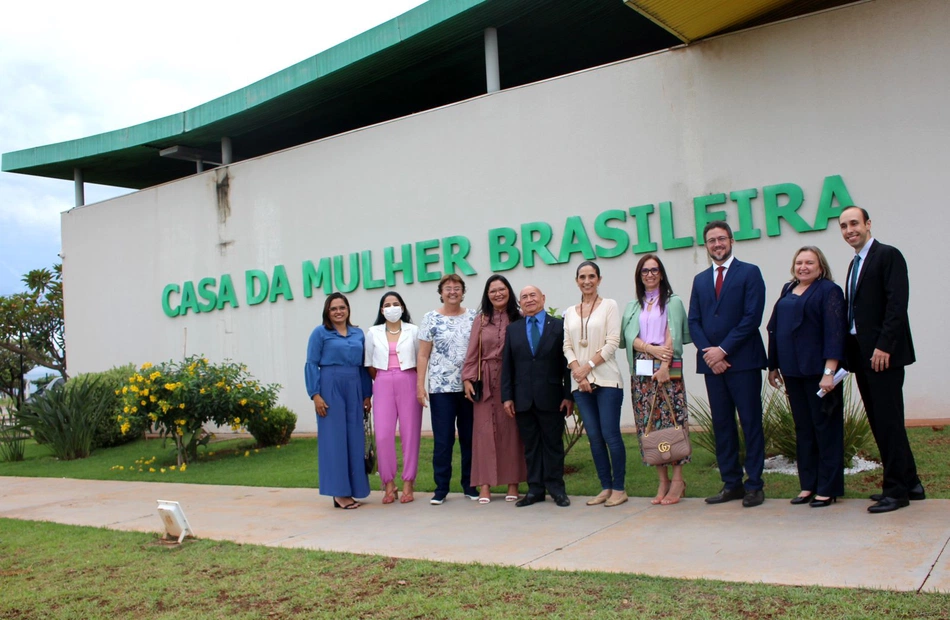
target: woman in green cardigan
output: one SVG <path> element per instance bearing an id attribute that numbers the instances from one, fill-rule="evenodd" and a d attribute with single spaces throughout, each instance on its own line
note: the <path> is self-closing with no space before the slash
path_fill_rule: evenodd
<path id="1" fill-rule="evenodd" d="M 656 429 L 673 426 L 675 417 L 676 425 L 686 425 L 688 416 L 685 387 L 682 378 L 682 351 L 684 343 L 691 342 L 688 331 L 687 314 L 682 300 L 672 292 L 663 263 L 656 255 L 648 254 L 641 258 L 636 268 L 636 299 L 628 304 L 622 318 L 620 348 L 626 348 L 631 377 L 631 396 L 638 436 L 642 435 L 649 421 L 655 400 L 659 415 L 652 425 Z M 686 484 L 683 478 L 682 465 L 690 460 L 686 458 L 671 463 L 672 477 L 667 465 L 657 466 L 659 485 L 657 495 L 650 503 L 666 505 L 678 503 L 685 493 Z M 660 360 L 659 368 L 654 371 L 651 364 L 649 373 L 637 374 L 637 360 Z M 676 379 L 671 381 L 671 366 Z"/>

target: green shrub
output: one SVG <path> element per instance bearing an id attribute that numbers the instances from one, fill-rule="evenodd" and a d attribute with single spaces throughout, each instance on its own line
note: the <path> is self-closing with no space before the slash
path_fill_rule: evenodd
<path id="1" fill-rule="evenodd" d="M 797 459 L 797 443 L 794 418 L 785 391 L 772 389 L 766 386 L 763 390 L 763 427 L 766 457 L 780 455 L 792 461 Z"/>
<path id="2" fill-rule="evenodd" d="M 128 379 L 136 370 L 133 363 L 105 371 L 80 374 L 70 379 L 65 385 L 66 390 L 75 389 L 89 380 L 98 379 L 109 389 L 111 395 L 108 406 L 108 415 L 103 416 L 97 429 L 93 441 L 93 449 L 113 447 L 127 443 L 141 437 L 146 428 L 145 421 L 139 418 L 134 419 L 127 432 L 123 434 L 118 418 L 123 406 L 121 389 L 126 383 Z"/>
<path id="3" fill-rule="evenodd" d="M 123 433 L 130 433 L 137 420 L 175 442 L 179 465 L 196 460 L 198 447 L 207 444 L 212 436 L 203 429 L 205 424 L 228 425 L 235 431 L 246 425 L 249 420 L 273 408 L 280 385 L 262 385 L 248 373 L 246 366 L 228 361 L 214 365 L 201 356 L 192 356 L 180 362 L 169 361 L 156 366 L 146 362 L 137 372 L 133 372 L 120 390 L 123 404 L 122 411 L 117 418 Z"/>
<path id="4" fill-rule="evenodd" d="M 46 391 L 42 397 L 34 399 L 17 414 L 18 424 L 21 428 L 28 429 L 38 441 L 48 446 L 59 460 L 70 460 L 87 457 L 91 452 L 96 431 L 103 417 L 110 415 L 109 408 L 114 393 L 101 381 L 93 377 L 68 390 L 63 386 L 58 386 Z"/>
<path id="5" fill-rule="evenodd" d="M 246 426 L 247 430 L 255 439 L 261 448 L 263 447 L 286 444 L 290 441 L 291 435 L 295 428 L 297 417 L 294 412 L 283 406 L 276 406 L 260 415 L 255 415 L 248 418 Z"/>
<path id="6" fill-rule="evenodd" d="M 714 456 L 716 455 L 716 446 L 711 413 L 707 401 L 690 393 L 687 399 L 691 443 L 704 449 Z M 738 432 L 740 451 L 740 463 L 744 462 L 745 451 L 744 438 L 740 427 Z M 702 428 L 704 432 L 696 432 L 697 427 Z"/>
<path id="7" fill-rule="evenodd" d="M 0 425 L 0 462 L 14 462 L 24 460 L 26 440 L 31 436 L 17 425 Z"/>
<path id="8" fill-rule="evenodd" d="M 797 444 L 794 419 L 784 390 L 776 390 L 764 385 L 762 394 L 763 404 L 763 429 L 765 440 L 766 457 L 780 455 L 794 461 L 797 457 Z M 854 390 L 851 375 L 845 381 L 843 393 L 844 405 L 844 467 L 850 467 L 853 459 L 856 455 L 867 452 L 873 446 L 873 438 L 863 404 Z M 689 402 L 690 423 L 703 427 L 707 432 L 691 434 L 691 441 L 715 455 L 715 438 L 708 403 L 703 399 L 690 395 Z M 744 462 L 745 454 L 745 442 L 740 424 L 738 433 L 740 448 L 740 463 Z"/>
<path id="9" fill-rule="evenodd" d="M 564 447 L 564 455 L 566 456 L 583 436 L 584 432 L 584 425 L 578 407 L 575 402 L 572 406 L 570 415 L 566 417 L 565 422 L 564 431 L 562 436 Z M 557 308 L 549 307 L 546 311 L 547 315 L 559 319 L 563 318 Z"/>
<path id="10" fill-rule="evenodd" d="M 863 402 L 860 398 L 860 394 L 856 394 L 853 380 L 853 376 L 849 375 L 845 381 L 843 397 L 844 401 L 844 461 L 846 467 L 850 467 L 854 457 L 860 454 L 866 454 L 875 445 Z"/>

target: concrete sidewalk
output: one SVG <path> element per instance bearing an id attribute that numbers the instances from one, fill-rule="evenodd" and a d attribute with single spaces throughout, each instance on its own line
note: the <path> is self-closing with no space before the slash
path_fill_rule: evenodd
<path id="1" fill-rule="evenodd" d="M 280 547 L 306 548 L 452 562 L 473 562 L 536 568 L 636 573 L 681 578 L 703 578 L 748 582 L 950 592 L 950 500 L 927 500 L 886 515 L 867 514 L 868 501 L 850 499 L 822 509 L 790 505 L 786 499 L 770 499 L 758 508 L 744 509 L 738 501 L 710 507 L 700 499 L 688 498 L 674 506 L 652 506 L 647 498 L 634 498 L 617 508 L 587 507 L 582 497 L 572 497 L 573 506 L 559 509 L 551 501 L 520 509 L 498 497 L 485 506 L 453 493 L 443 506 L 429 506 L 427 493 L 417 493 L 415 503 L 381 505 L 382 493 L 374 492 L 362 508 L 352 511 L 334 510 L 329 497 L 319 496 L 316 490 L 136 482 L 113 482 L 64 479 L 0 477 L 0 517 L 34 520 L 135 531 L 159 532 L 162 528 L 156 509 L 156 499 L 180 501 L 197 537 Z M 662 551 L 654 544 L 667 532 Z"/>

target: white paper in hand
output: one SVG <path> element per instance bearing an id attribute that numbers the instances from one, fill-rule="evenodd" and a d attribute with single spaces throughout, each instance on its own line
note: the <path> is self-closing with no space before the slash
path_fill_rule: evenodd
<path id="1" fill-rule="evenodd" d="M 845 369 L 839 368 L 834 376 L 834 386 L 836 386 L 849 374 Z M 818 397 L 824 397 L 826 393 L 823 389 L 819 389 L 817 393 Z"/>

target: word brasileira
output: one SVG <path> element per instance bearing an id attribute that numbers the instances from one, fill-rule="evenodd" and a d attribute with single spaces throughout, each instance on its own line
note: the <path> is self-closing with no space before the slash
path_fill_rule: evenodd
<path id="1" fill-rule="evenodd" d="M 490 270 L 495 273 L 510 270 L 518 266 L 533 267 L 537 261 L 547 265 L 569 263 L 579 255 L 586 259 L 619 257 L 629 252 L 637 254 L 702 245 L 701 232 L 708 221 L 728 219 L 726 208 L 734 210 L 737 221 L 733 223 L 735 241 L 759 239 L 763 232 L 754 225 L 753 201 L 759 197 L 759 189 L 752 188 L 694 197 L 695 236 L 677 236 L 674 231 L 672 202 L 664 202 L 603 211 L 593 219 L 594 240 L 580 215 L 568 217 L 564 223 L 560 244 L 552 244 L 555 229 L 547 222 L 522 223 L 520 231 L 509 227 L 490 228 L 487 235 Z M 460 273 L 467 276 L 478 275 L 467 260 L 473 245 L 468 237 L 457 235 L 383 248 L 383 273 L 375 273 L 371 250 L 304 261 L 301 266 L 303 296 L 310 299 L 316 289 L 327 295 L 336 290 L 348 294 L 361 286 L 366 290 L 397 286 L 397 277 L 405 285 L 439 280 L 444 273 Z M 825 230 L 829 220 L 837 219 L 843 209 L 854 204 L 840 174 L 824 178 L 813 225 L 809 224 L 798 212 L 804 205 L 804 192 L 798 184 L 786 183 L 762 187 L 761 194 L 766 236 L 773 237 L 782 234 L 782 219 L 797 233 Z M 207 277 L 200 280 L 166 285 L 162 293 L 162 309 L 168 317 L 186 316 L 188 312 L 205 313 L 239 305 L 235 284 L 229 273 L 217 278 Z M 277 264 L 270 275 L 259 269 L 248 269 L 244 275 L 245 303 L 250 306 L 295 298 L 285 266 Z M 658 211 L 661 233 L 660 245 L 652 239 L 649 223 Z"/>

